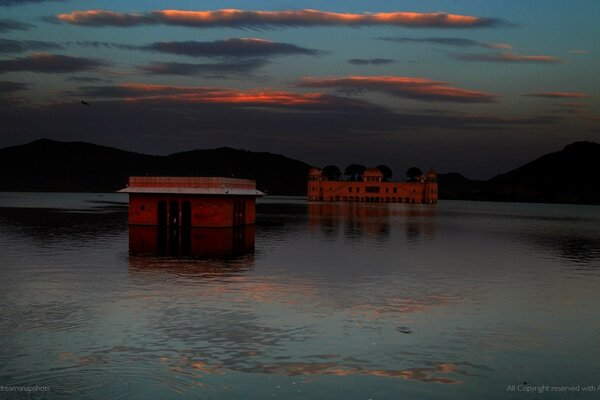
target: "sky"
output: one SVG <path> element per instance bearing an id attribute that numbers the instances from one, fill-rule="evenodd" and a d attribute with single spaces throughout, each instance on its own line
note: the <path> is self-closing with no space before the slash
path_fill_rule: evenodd
<path id="1" fill-rule="evenodd" d="M 0 147 L 23 144 L 41 138 L 88 142 L 151 154 L 166 154 L 198 148 L 229 147 L 282 154 L 321 167 L 332 163 L 342 168 L 352 163 L 390 166 L 399 180 L 412 165 L 441 172 L 459 172 L 470 178 L 487 179 L 575 141 L 600 141 L 600 23 L 600 2 L 595 0 L 527 2 L 499 0 L 327 1 L 288 1 L 43 0 L 0 0 Z"/>

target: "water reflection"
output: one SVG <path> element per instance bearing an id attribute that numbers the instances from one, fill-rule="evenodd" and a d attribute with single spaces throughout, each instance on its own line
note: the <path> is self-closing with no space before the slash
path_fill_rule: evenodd
<path id="1" fill-rule="evenodd" d="M 535 233 L 530 236 L 531 243 L 536 247 L 566 261 L 590 268 L 600 268 L 600 237 L 594 237 L 590 235 L 586 235 L 581 232 L 572 232 L 564 231 L 546 232 Z"/>
<path id="2" fill-rule="evenodd" d="M 254 267 L 254 255 L 250 253 L 234 257 L 229 253 L 225 259 L 214 257 L 217 259 L 183 258 L 169 258 L 152 256 L 144 253 L 143 255 L 135 255 L 131 254 L 129 258 L 129 272 L 131 276 L 142 278 L 147 282 L 152 281 L 167 281 L 171 277 L 178 277 L 189 279 L 210 280 L 212 277 L 217 279 L 235 277 L 246 272 L 251 271 Z"/>
<path id="3" fill-rule="evenodd" d="M 149 226 L 133 226 L 129 227 L 129 246 L 130 254 L 137 255 L 184 256 L 203 258 L 225 258 L 237 256 L 254 251 L 255 235 L 255 227 L 251 225 L 235 228 L 202 228 L 172 229 Z"/>
<path id="4" fill-rule="evenodd" d="M 436 207 L 430 205 L 382 204 L 342 203 L 309 203 L 307 212 L 309 229 L 312 233 L 318 232 L 326 238 L 334 239 L 341 230 L 348 239 L 357 240 L 367 237 L 373 238 L 382 243 L 387 242 L 390 238 L 392 226 L 399 222 L 404 224 L 406 237 L 409 242 L 418 242 L 423 236 L 429 240 L 435 238 L 435 228 Z"/>
<path id="5" fill-rule="evenodd" d="M 78 242 L 92 240 L 99 237 L 111 236 L 120 234 L 127 225 L 127 207 L 109 205 L 98 209 L 94 212 L 88 211 L 44 208 L 26 208 L 0 207 L 0 227 L 4 227 L 14 235 L 24 235 L 30 237 L 39 242 L 51 242 L 62 243 L 69 240 Z"/>
<path id="6" fill-rule="evenodd" d="M 597 382 L 600 329 L 597 317 L 599 274 L 572 272 L 598 265 L 600 234 L 596 210 L 577 207 L 545 208 L 502 204 L 442 202 L 436 206 L 360 204 L 306 204 L 302 199 L 279 204 L 258 204 L 256 253 L 252 251 L 254 231 L 241 241 L 225 229 L 191 233 L 186 244 L 183 232 L 129 229 L 124 211 L 97 214 L 52 210 L 0 211 L 0 277 L 4 283 L 0 298 L 4 307 L 0 317 L 0 381 L 16 386 L 46 385 L 52 388 L 47 398 L 204 398 L 259 399 L 275 397 L 293 399 L 468 398 L 478 392 L 491 399 L 520 398 L 505 391 L 506 385 L 525 381 L 536 384 Z"/>

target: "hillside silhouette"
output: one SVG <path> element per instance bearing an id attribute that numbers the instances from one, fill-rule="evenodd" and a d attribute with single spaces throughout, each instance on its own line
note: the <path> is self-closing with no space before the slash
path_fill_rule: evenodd
<path id="1" fill-rule="evenodd" d="M 148 155 L 82 142 L 63 142 L 47 139 L 41 139 L 28 144 L 0 149 L 0 190 L 69 191 L 114 191 L 125 187 L 129 176 L 218 176 L 255 179 L 259 189 L 271 194 L 303 195 L 306 191 L 306 178 L 309 168 L 308 164 L 279 155 L 268 153 L 260 153 L 234 149 L 226 147 L 208 150 L 195 150 L 163 156 Z"/>
<path id="2" fill-rule="evenodd" d="M 476 181 L 470 180 L 457 173 L 443 174 L 439 175 L 440 197 L 447 199 L 458 199 L 500 201 L 600 204 L 600 177 L 597 172 L 600 168 L 600 144 L 592 142 L 576 142 L 565 146 L 562 150 L 544 155 L 535 160 L 513 170 L 496 176 L 487 181 Z"/>
<path id="3" fill-rule="evenodd" d="M 256 179 L 258 188 L 269 194 L 286 195 L 306 195 L 307 176 L 310 166 L 303 162 L 272 153 L 247 151 L 225 147 L 207 150 L 195 150 L 176 153 L 166 156 L 147 155 L 83 142 L 63 142 L 47 139 L 41 139 L 27 144 L 0 149 L 0 191 L 114 191 L 125 187 L 129 176 L 218 176 Z M 489 180 L 471 180 L 456 172 L 438 175 L 440 199 L 458 199 L 469 200 L 600 204 L 600 178 L 596 172 L 600 169 L 600 144 L 592 142 L 575 142 L 556 152 L 547 154 L 514 170 L 498 175 Z"/>

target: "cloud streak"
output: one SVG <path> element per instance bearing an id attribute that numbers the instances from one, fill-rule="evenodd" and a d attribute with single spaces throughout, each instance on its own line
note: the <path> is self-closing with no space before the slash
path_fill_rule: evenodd
<path id="1" fill-rule="evenodd" d="M 298 85 L 303 87 L 324 88 L 333 88 L 345 91 L 370 91 L 386 93 L 393 96 L 423 101 L 440 101 L 466 103 L 490 103 L 496 101 L 497 95 L 480 91 L 456 88 L 445 82 L 423 78 L 388 76 L 350 76 L 348 77 L 318 78 L 304 78 Z"/>
<path id="2" fill-rule="evenodd" d="M 11 19 L 0 19 L 0 33 L 3 33 L 11 31 L 16 30 L 26 31 L 34 27 L 34 25 L 18 21 Z"/>
<path id="3" fill-rule="evenodd" d="M 396 12 L 374 13 L 341 13 L 307 9 L 303 10 L 269 11 L 249 11 L 233 9 L 224 9 L 220 10 L 196 11 L 172 10 L 160 10 L 143 13 L 121 13 L 104 10 L 75 11 L 57 15 L 56 19 L 62 22 L 75 25 L 97 27 L 109 26 L 128 27 L 159 24 L 204 28 L 221 27 L 264 29 L 279 27 L 346 26 L 351 27 L 374 26 L 395 26 L 415 28 L 423 27 L 434 28 L 470 28 L 493 27 L 504 25 L 503 21 L 497 19 L 455 14 L 439 13 Z"/>
<path id="4" fill-rule="evenodd" d="M 479 47 L 497 49 L 508 49 L 513 47 L 511 45 L 503 43 L 486 43 L 464 38 L 457 38 L 435 37 L 422 38 L 400 37 L 382 37 L 376 39 L 399 43 L 423 43 L 465 48 L 466 47 Z"/>
<path id="5" fill-rule="evenodd" d="M 316 50 L 300 47 L 293 44 L 272 41 L 254 38 L 232 38 L 224 40 L 220 40 L 209 42 L 190 41 L 174 42 L 155 42 L 141 48 L 144 50 L 155 51 L 163 53 L 196 57 L 255 57 L 287 55 L 317 55 L 321 53 Z"/>
<path id="6" fill-rule="evenodd" d="M 523 63 L 546 64 L 556 64 L 561 63 L 564 61 L 558 57 L 543 55 L 520 55 L 510 52 L 503 52 L 505 53 L 487 54 L 456 54 L 452 55 L 453 58 L 458 60 L 472 62 L 482 62 L 505 63 Z"/>
<path id="7" fill-rule="evenodd" d="M 105 62 L 95 59 L 58 55 L 54 55 L 42 53 L 38 53 L 31 56 L 7 60 L 0 60 L 0 73 L 15 72 L 59 73 L 65 73 L 97 70 L 99 67 L 107 65 Z"/>
<path id="8" fill-rule="evenodd" d="M 64 49 L 64 46 L 54 42 L 43 41 L 33 40 L 18 40 L 0 39 L 0 54 L 22 53 L 24 52 L 38 50 L 53 50 Z"/>
<path id="9" fill-rule="evenodd" d="M 23 5 L 31 3 L 33 4 L 38 3 L 49 1 L 65 1 L 63 0 L 0 0 L 0 7 L 9 7 Z"/>
<path id="10" fill-rule="evenodd" d="M 0 81 L 0 95 L 3 95 L 12 94 L 16 92 L 26 90 L 28 87 L 28 85 L 24 83 L 19 82 L 5 81 Z"/>
<path id="11" fill-rule="evenodd" d="M 268 61 L 264 59 L 245 59 L 229 62 L 201 63 L 156 62 L 138 66 L 137 69 L 148 75 L 168 75 L 191 76 L 201 76 L 213 78 L 229 76 L 233 74 L 248 74 L 266 65 Z"/>
<path id="12" fill-rule="evenodd" d="M 320 51 L 301 47 L 293 44 L 281 42 L 275 42 L 267 40 L 254 38 L 230 38 L 223 40 L 218 40 L 209 42 L 191 41 L 167 41 L 155 42 L 145 45 L 129 45 L 110 42 L 94 41 L 78 41 L 74 43 L 80 47 L 105 48 L 127 50 L 136 50 L 157 52 L 161 53 L 194 57 L 224 57 L 233 58 L 266 57 L 288 55 L 311 55 L 313 56 L 323 54 Z"/>
<path id="13" fill-rule="evenodd" d="M 566 92 L 553 91 L 549 92 L 542 92 L 530 93 L 523 95 L 528 97 L 549 98 L 554 99 L 585 98 L 592 97 L 588 93 L 580 92 Z"/>
<path id="14" fill-rule="evenodd" d="M 380 108 L 363 101 L 319 93 L 296 93 L 287 91 L 267 90 L 255 90 L 245 91 L 227 88 L 209 87 L 193 87 L 129 83 L 112 86 L 84 86 L 69 94 L 76 97 L 116 98 L 132 102 L 159 102 L 229 106 L 252 107 L 295 108 L 303 109 L 310 108 L 325 109 L 354 108 L 366 108 L 377 109 Z"/>
<path id="15" fill-rule="evenodd" d="M 349 63 L 357 65 L 384 65 L 394 63 L 395 61 L 391 59 L 381 58 L 374 58 L 370 59 L 351 59 L 347 60 Z"/>

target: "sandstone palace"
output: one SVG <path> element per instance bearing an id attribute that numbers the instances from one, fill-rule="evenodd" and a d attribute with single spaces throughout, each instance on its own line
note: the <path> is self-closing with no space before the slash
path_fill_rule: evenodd
<path id="1" fill-rule="evenodd" d="M 344 180 L 324 174 L 322 170 L 313 167 L 309 172 L 307 197 L 308 201 L 343 202 L 367 202 L 390 203 L 419 203 L 428 204 L 437 203 L 438 195 L 437 173 L 432 170 L 403 182 L 385 181 L 383 172 L 377 168 L 366 169 L 361 175 L 351 180 Z"/>

